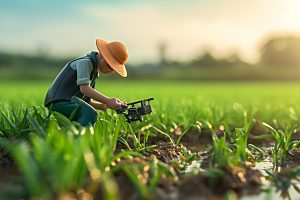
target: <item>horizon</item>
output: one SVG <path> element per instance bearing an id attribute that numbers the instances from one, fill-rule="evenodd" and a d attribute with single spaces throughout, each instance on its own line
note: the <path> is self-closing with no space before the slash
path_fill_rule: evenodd
<path id="1" fill-rule="evenodd" d="M 259 59 L 259 51 L 264 42 L 271 37 L 280 36 L 300 36 L 300 2 L 296 0 L 255 0 L 251 1 L 243 0 L 182 0 L 172 1 L 168 0 L 158 1 L 151 1 L 147 0 L 141 1 L 132 0 L 126 1 L 98 1 L 94 0 L 86 1 L 60 1 L 30 0 L 25 2 L 20 0 L 5 1 L 0 0 L 0 51 L 12 52 L 35 55 L 40 51 L 46 52 L 52 57 L 73 57 L 82 55 L 89 51 L 96 50 L 95 39 L 100 38 L 109 42 L 116 41 L 124 42 L 129 51 L 128 63 L 135 65 L 148 62 L 157 62 L 159 58 L 158 51 L 159 44 L 164 42 L 167 46 L 166 51 L 167 57 L 180 62 L 193 59 L 206 50 L 210 50 L 215 58 L 225 57 L 238 52 L 241 59 L 247 62 L 254 63 Z"/>

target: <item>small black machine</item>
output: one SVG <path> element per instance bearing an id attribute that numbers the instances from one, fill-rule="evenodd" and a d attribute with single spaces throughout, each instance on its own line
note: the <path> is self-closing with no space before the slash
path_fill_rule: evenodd
<path id="1" fill-rule="evenodd" d="M 126 118 L 128 123 L 139 120 L 141 123 L 143 120 L 143 115 L 150 114 L 152 111 L 150 103 L 151 100 L 154 100 L 154 98 L 148 98 L 150 99 L 145 99 L 143 100 L 130 103 L 122 105 L 121 107 L 115 110 L 117 113 L 118 114 L 124 114 Z M 139 104 L 140 102 L 141 106 L 137 107 L 135 107 L 135 104 Z M 131 106 L 129 109 L 128 106 Z M 127 113 L 125 112 L 128 111 Z"/>

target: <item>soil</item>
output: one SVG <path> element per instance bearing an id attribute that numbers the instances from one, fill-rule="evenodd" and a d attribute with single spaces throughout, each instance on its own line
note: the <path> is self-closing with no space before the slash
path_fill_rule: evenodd
<path id="1" fill-rule="evenodd" d="M 151 199 L 209 199 L 222 198 L 226 191 L 231 190 L 235 191 L 240 196 L 247 194 L 251 194 L 260 192 L 260 186 L 264 180 L 263 174 L 258 170 L 252 168 L 252 164 L 248 163 L 246 165 L 240 166 L 230 170 L 228 169 L 223 169 L 225 173 L 224 175 L 215 180 L 211 180 L 209 176 L 201 172 L 196 175 L 188 176 L 187 177 L 176 168 L 175 168 L 181 184 L 180 189 L 176 184 L 173 179 L 165 179 L 168 177 L 161 177 L 159 182 Z M 179 160 L 179 155 L 182 155 L 182 146 L 184 145 L 188 146 L 192 144 L 196 144 L 211 143 L 211 132 L 207 130 L 197 134 L 192 132 L 188 132 L 183 136 L 179 146 L 177 147 L 164 136 L 159 134 L 157 137 L 150 137 L 146 145 L 157 145 L 157 147 L 151 151 L 144 153 L 146 159 L 135 158 L 134 162 L 137 163 L 146 161 L 150 156 L 154 156 L 162 162 L 169 163 L 173 160 Z M 121 199 L 139 199 L 131 182 L 124 187 L 124 182 L 130 181 L 126 174 L 123 172 L 118 172 L 115 176 L 120 188 L 120 195 Z M 202 169 L 209 169 L 209 159 L 212 152 L 212 148 L 207 151 L 202 151 L 197 158 L 206 158 L 201 164 Z M 148 183 L 150 175 L 149 175 L 144 171 L 140 171 L 144 178 L 146 177 Z M 172 136 L 176 142 L 180 134 L 173 133 Z M 133 142 L 132 137 L 129 136 L 129 145 L 133 148 Z M 117 148 L 124 148 L 125 145 L 118 143 Z M 192 151 L 188 151 L 190 155 Z"/>
<path id="2" fill-rule="evenodd" d="M 15 162 L 13 156 L 5 149 L 0 147 L 0 166 L 3 166 L 7 165 L 11 166 L 15 166 Z"/>
<path id="3" fill-rule="evenodd" d="M 285 159 L 286 166 L 291 167 L 297 166 L 300 165 L 300 150 L 297 149 L 292 151 L 289 154 L 289 151 L 286 155 L 286 161 Z"/>
<path id="4" fill-rule="evenodd" d="M 210 199 L 218 197 L 220 198 L 228 191 L 232 190 L 236 192 L 240 196 L 248 194 L 259 193 L 260 191 L 260 185 L 264 182 L 264 177 L 262 173 L 258 170 L 253 169 L 251 163 L 247 163 L 244 165 L 240 166 L 230 169 L 221 169 L 225 172 L 224 175 L 219 177 L 215 180 L 213 180 L 208 176 L 202 173 L 197 174 L 196 176 L 192 176 L 188 177 L 182 179 L 181 184 L 182 182 L 182 195 L 187 199 L 194 199 L 198 197 L 205 199 Z"/>
<path id="5" fill-rule="evenodd" d="M 4 196 L 9 189 L 11 191 L 13 188 L 14 190 L 15 191 L 21 188 L 21 181 L 20 176 L 21 178 L 21 174 L 20 172 L 16 166 L 6 165 L 0 165 L 0 196 L 1 200 L 5 200 L 2 197 L 3 194 Z"/>
<path id="6" fill-rule="evenodd" d="M 150 157 L 155 158 L 165 164 L 171 170 L 175 171 L 181 184 L 180 188 L 176 183 L 173 178 L 162 175 L 159 179 L 158 183 L 150 199 L 160 200 L 161 199 L 211 199 L 222 198 L 226 191 L 233 190 L 240 196 L 260 192 L 260 186 L 264 180 L 264 176 L 259 170 L 253 169 L 250 163 L 229 169 L 222 169 L 225 174 L 214 180 L 209 176 L 202 172 L 197 172 L 199 174 L 187 176 L 187 174 L 180 172 L 177 168 L 172 166 L 171 163 L 174 160 L 180 162 L 180 156 L 183 155 L 182 146 L 186 146 L 189 156 L 192 152 L 187 149 L 192 145 L 212 144 L 211 135 L 211 130 L 203 128 L 200 134 L 196 129 L 189 131 L 182 137 L 178 146 L 174 145 L 168 138 L 158 133 L 156 137 L 150 136 L 146 146 L 155 145 L 157 146 L 150 151 L 141 153 L 145 158 L 133 158 L 133 161 L 125 160 L 119 160 L 119 163 L 130 163 L 137 164 L 141 163 L 145 164 L 151 162 Z M 139 199 L 137 189 L 124 171 L 118 171 L 114 173 L 114 177 L 119 187 L 119 191 L 120 199 L 132 200 Z M 254 139 L 255 136 L 272 133 L 262 127 L 259 122 L 256 121 L 249 135 L 248 143 L 261 147 L 266 152 L 269 150 L 265 146 L 272 146 L 274 141 L 272 138 L 261 140 Z M 197 159 L 201 158 L 201 169 L 208 169 L 212 152 L 212 148 L 207 150 L 197 151 Z M 300 150 L 295 150 L 291 152 L 293 155 L 287 154 L 286 159 L 287 166 L 295 166 L 300 165 Z M 151 180 L 151 167 L 144 167 L 139 170 L 146 184 L 149 184 Z M 14 163 L 11 156 L 0 156 L 0 166 L 4 164 L 9 165 Z M 183 130 L 179 128 L 170 134 L 172 138 L 177 141 Z M 117 144 L 115 154 L 119 153 L 123 149 L 128 149 L 123 143 L 118 141 Z M 100 186 L 98 187 L 95 199 L 100 199 L 104 196 Z M 134 144 L 132 136 L 128 134 L 128 143 L 131 149 L 134 149 Z M 251 149 L 248 149 L 257 157 L 266 158 L 267 155 L 261 155 Z M 224 136 L 223 131 L 218 129 L 214 132 L 220 137 Z M 295 132 L 292 138 L 300 138 L 300 132 Z M 4 151 L 0 149 L 0 155 L 4 155 Z M 144 140 L 143 135 L 141 135 L 141 141 Z"/>
<path id="7" fill-rule="evenodd" d="M 177 185 L 173 178 L 165 176 L 166 175 L 161 176 L 153 193 L 147 199 L 159 200 L 200 199 L 212 199 L 221 198 L 227 191 L 232 190 L 236 192 L 240 197 L 247 194 L 260 193 L 260 186 L 264 180 L 264 175 L 258 170 L 254 170 L 249 163 L 229 170 L 224 168 L 224 175 L 214 180 L 209 176 L 204 173 L 200 172 L 196 175 L 185 176 L 177 171 L 177 176 L 179 177 L 180 187 Z M 113 174 L 114 176 L 119 188 L 120 200 L 135 200 L 139 199 L 138 193 L 136 192 L 136 188 L 124 171 L 119 171 Z M 139 170 L 144 180 L 144 184 L 149 185 L 151 178 L 152 167 L 144 167 Z M 149 162 L 149 158 L 142 159 L 140 158 L 134 158 L 132 163 L 136 165 L 141 163 L 145 164 Z M 101 197 L 103 193 L 98 191 L 96 199 Z M 123 160 L 119 163 L 125 164 L 131 162 L 127 160 Z M 171 169 L 172 167 L 165 165 Z"/>

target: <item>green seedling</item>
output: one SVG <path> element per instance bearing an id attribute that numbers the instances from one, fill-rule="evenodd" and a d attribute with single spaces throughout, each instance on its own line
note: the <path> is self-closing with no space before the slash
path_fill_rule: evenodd
<path id="1" fill-rule="evenodd" d="M 23 110 L 23 115 L 19 116 L 12 110 L 10 110 L 10 115 L 7 116 L 3 111 L 1 113 L 3 117 L 0 121 L 0 137 L 4 138 L 10 141 L 14 140 L 18 140 L 27 139 L 29 134 L 32 129 L 30 126 L 30 123 L 28 119 L 29 113 L 28 109 L 27 108 L 24 112 Z"/>
<path id="2" fill-rule="evenodd" d="M 181 155 L 180 154 L 180 158 L 181 162 L 180 163 L 176 160 L 174 160 L 172 161 L 172 165 L 176 167 L 181 171 L 187 170 L 186 169 L 188 165 L 189 164 L 196 159 L 196 153 L 193 153 L 193 154 L 189 156 L 186 154 L 187 156 L 185 157 Z"/>
<path id="3" fill-rule="evenodd" d="M 83 183 L 90 188 L 97 188 L 96 185 L 100 183 L 103 185 L 104 193 L 105 197 L 111 199 L 118 199 L 117 194 L 118 190 L 111 188 L 113 184 L 116 185 L 109 171 L 110 164 L 121 158 L 126 158 L 130 156 L 135 156 L 142 157 L 142 155 L 131 151 L 123 152 L 114 157 L 113 154 L 115 150 L 117 138 L 119 134 L 122 121 L 112 120 L 105 122 L 97 120 L 95 128 L 89 127 L 90 128 L 81 127 L 81 136 L 77 137 L 71 130 L 74 128 L 66 127 L 62 130 L 56 121 L 51 120 L 44 138 L 36 135 L 31 139 L 32 145 L 22 141 L 13 148 L 13 154 L 16 159 L 16 163 L 21 170 L 23 178 L 25 196 L 30 197 L 34 196 L 42 198 L 45 194 L 50 195 L 49 198 L 54 199 L 63 194 L 84 187 Z M 91 182 L 84 182 L 89 174 Z M 98 192 L 92 190 L 91 193 Z M 69 124 L 69 121 L 64 122 Z"/>
<path id="4" fill-rule="evenodd" d="M 245 162 L 247 159 L 249 157 L 253 159 L 254 159 L 254 156 L 246 149 L 247 147 L 247 142 L 250 131 L 252 128 L 254 124 L 255 120 L 253 119 L 249 125 L 245 133 L 240 129 L 236 128 L 235 130 L 238 136 L 238 140 L 236 141 L 237 145 L 236 154 L 236 159 L 240 158 L 242 162 Z"/>
<path id="5" fill-rule="evenodd" d="M 261 154 L 265 154 L 264 155 L 266 154 L 264 151 L 252 144 L 247 145 L 252 148 L 256 151 Z"/>
<path id="6" fill-rule="evenodd" d="M 134 134 L 132 129 L 130 125 L 131 124 L 128 124 L 129 128 L 130 132 L 131 130 L 131 134 L 133 138 L 133 140 L 135 145 L 134 150 L 140 152 L 144 152 L 149 151 L 155 148 L 156 146 L 157 145 L 153 145 L 146 147 L 146 143 L 148 140 L 149 134 L 150 136 L 150 132 L 148 129 L 146 133 L 145 132 L 143 143 L 141 140 L 140 133 L 141 135 L 141 130 L 139 130 L 137 138 L 135 134 Z M 123 138 L 119 136 L 117 140 L 125 144 L 128 149 L 131 150 L 131 149 L 126 140 Z"/>
<path id="7" fill-rule="evenodd" d="M 224 127 L 224 130 L 226 134 L 229 138 L 230 139 L 230 143 L 235 143 L 237 141 L 238 137 L 237 133 L 236 132 L 232 132 L 230 128 L 229 127 L 226 122 L 222 121 L 221 123 Z"/>
<path id="8" fill-rule="evenodd" d="M 215 160 L 215 164 L 220 168 L 230 168 L 234 165 L 238 164 L 239 162 L 239 161 L 236 157 L 235 159 L 234 153 L 229 147 L 226 142 L 226 135 L 224 132 L 224 137 L 223 137 L 219 139 L 218 138 L 217 136 L 213 134 L 212 136 L 213 144 L 213 153 L 210 160 L 210 169 L 213 169 L 212 162 L 213 157 Z"/>
<path id="9" fill-rule="evenodd" d="M 286 153 L 293 148 L 294 142 L 291 142 L 292 134 L 296 127 L 296 124 L 289 132 L 288 130 L 289 126 L 286 127 L 285 132 L 284 132 L 280 130 L 276 131 L 274 128 L 269 125 L 265 123 L 263 123 L 263 127 L 264 126 L 270 130 L 272 134 L 275 139 L 275 143 L 274 148 L 271 148 L 271 152 L 273 156 L 273 162 L 276 166 L 279 164 L 278 162 L 277 155 L 279 155 L 280 163 L 281 167 L 282 166 L 285 166 L 285 163 Z"/>
<path id="10" fill-rule="evenodd" d="M 174 139 L 168 134 L 162 131 L 154 126 L 151 126 L 151 128 L 152 128 L 158 132 L 158 133 L 162 134 L 168 138 L 173 144 L 175 144 Z"/>
<path id="11" fill-rule="evenodd" d="M 176 146 L 178 146 L 181 139 L 188 130 L 192 127 L 196 127 L 201 134 L 201 123 L 198 121 L 197 121 L 194 123 L 189 124 L 187 128 L 182 132 L 178 139 L 176 143 Z"/>

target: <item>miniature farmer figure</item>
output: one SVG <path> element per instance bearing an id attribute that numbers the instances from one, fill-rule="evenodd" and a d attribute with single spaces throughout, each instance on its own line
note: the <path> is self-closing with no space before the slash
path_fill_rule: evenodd
<path id="1" fill-rule="evenodd" d="M 94 125 L 97 119 L 97 112 L 95 109 L 106 111 L 107 108 L 114 109 L 119 108 L 122 104 L 118 98 L 110 98 L 98 92 L 94 89 L 95 85 L 95 82 L 99 75 L 99 71 L 105 74 L 111 73 L 113 71 L 123 77 L 127 77 L 127 72 L 124 65 L 128 57 L 128 51 L 125 45 L 117 41 L 109 43 L 98 38 L 96 41 L 97 48 L 100 53 L 96 52 L 92 52 L 86 55 L 69 62 L 60 72 L 48 90 L 44 104 L 49 109 L 52 103 L 52 111 L 56 111 L 68 117 L 69 117 L 75 108 L 81 103 L 73 119 L 83 126 Z M 94 100 L 99 102 L 92 101 Z"/>

